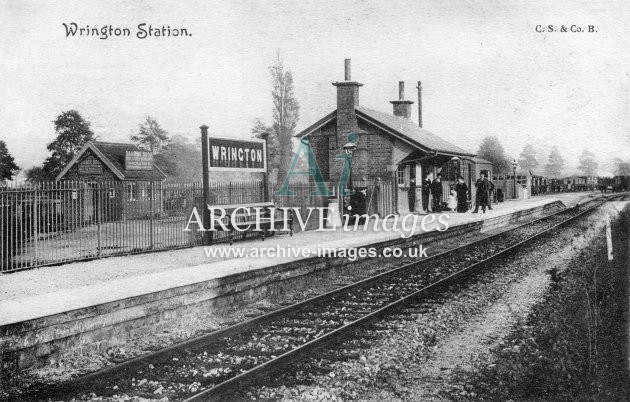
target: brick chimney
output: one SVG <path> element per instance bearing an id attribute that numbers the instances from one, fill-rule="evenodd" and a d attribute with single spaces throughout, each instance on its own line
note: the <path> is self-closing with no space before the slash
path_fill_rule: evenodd
<path id="1" fill-rule="evenodd" d="M 404 100 L 404 81 L 399 81 L 399 100 L 389 102 L 393 104 L 393 114 L 396 116 L 405 118 L 410 119 L 411 115 L 411 105 L 415 102 L 407 100 Z"/>
<path id="2" fill-rule="evenodd" d="M 331 85 L 337 86 L 337 148 L 341 147 L 348 141 L 347 137 L 349 133 L 358 131 L 358 126 L 356 117 L 355 106 L 359 106 L 359 87 L 364 84 L 351 80 L 351 59 L 345 59 L 345 80 L 342 82 L 335 82 Z"/>

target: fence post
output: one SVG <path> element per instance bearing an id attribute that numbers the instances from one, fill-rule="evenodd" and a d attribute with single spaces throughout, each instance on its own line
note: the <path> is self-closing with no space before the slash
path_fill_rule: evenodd
<path id="1" fill-rule="evenodd" d="M 200 126 L 202 143 L 201 142 L 202 152 L 202 169 L 203 189 L 202 220 L 205 230 L 210 222 L 210 215 L 207 206 L 209 203 L 210 194 L 209 183 L 209 173 L 208 169 L 209 165 L 208 142 L 208 126 L 205 125 Z M 202 236 L 204 245 L 210 245 L 211 241 L 210 231 L 204 231 Z"/>
<path id="2" fill-rule="evenodd" d="M 155 196 L 154 187 L 154 182 L 150 181 L 149 191 L 150 197 L 150 249 L 154 249 L 154 217 L 155 219 L 154 212 L 154 205 L 155 199 L 154 201 Z"/>
<path id="3" fill-rule="evenodd" d="M 269 168 L 268 163 L 268 141 L 269 133 L 265 132 L 261 134 L 261 138 L 265 141 L 264 146 L 264 151 L 265 153 L 264 158 L 265 172 L 263 173 L 262 190 L 262 196 L 263 202 L 267 202 L 271 200 L 269 199 L 269 195 L 268 184 L 269 186 L 268 177 Z"/>
<path id="4" fill-rule="evenodd" d="M 96 201 L 94 207 L 96 208 L 95 212 L 97 227 L 97 257 L 98 255 L 100 258 L 102 246 L 101 241 L 102 241 L 101 236 L 101 217 L 103 200 L 102 199 L 101 182 L 96 182 L 96 188 L 92 190 L 96 192 L 96 197 L 93 198 L 97 200 Z"/>
<path id="5" fill-rule="evenodd" d="M 38 254 L 38 223 L 39 219 L 38 215 L 39 213 L 38 209 L 39 195 L 36 187 L 34 194 L 33 211 L 33 215 L 34 215 L 32 220 L 33 224 L 33 238 L 35 253 L 35 264 L 36 266 L 39 259 Z"/>

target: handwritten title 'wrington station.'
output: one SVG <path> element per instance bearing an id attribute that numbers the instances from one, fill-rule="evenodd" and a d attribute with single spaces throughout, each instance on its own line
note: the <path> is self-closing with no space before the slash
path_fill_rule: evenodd
<path id="1" fill-rule="evenodd" d="M 111 25 L 106 25 L 99 27 L 95 27 L 88 25 L 81 25 L 73 22 L 68 24 L 62 23 L 65 30 L 66 38 L 71 37 L 89 37 L 98 38 L 104 40 L 114 37 L 132 37 L 132 31 L 130 28 L 122 27 L 115 27 Z M 188 29 L 180 27 L 176 28 L 169 25 L 151 25 L 144 23 L 139 23 L 134 34 L 139 39 L 175 37 L 188 37 L 192 36 Z"/>

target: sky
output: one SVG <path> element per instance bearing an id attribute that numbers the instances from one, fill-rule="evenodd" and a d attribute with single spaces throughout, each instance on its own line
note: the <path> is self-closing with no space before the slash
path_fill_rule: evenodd
<path id="1" fill-rule="evenodd" d="M 310 125 L 335 108 L 336 88 L 330 83 L 344 80 L 344 58 L 352 58 L 352 79 L 361 82 L 360 103 L 364 106 L 391 113 L 391 100 L 397 99 L 398 81 L 406 81 L 406 98 L 416 101 L 416 81 L 423 81 L 423 128 L 474 153 L 485 136 L 498 136 L 509 157 L 517 157 L 528 142 L 544 153 L 556 144 L 567 163 L 567 172 L 574 171 L 584 148 L 594 153 L 602 174 L 612 173 L 612 158 L 630 159 L 630 80 L 629 76 L 630 8 L 627 1 L 499 1 L 488 0 L 422 1 L 214 1 L 0 1 L 0 135 L 21 167 L 39 166 L 48 155 L 46 145 L 55 139 L 53 121 L 61 112 L 74 109 L 87 119 L 101 140 L 126 142 L 148 115 L 153 117 L 172 135 L 182 135 L 193 141 L 200 136 L 199 126 L 206 123 L 212 136 L 248 139 L 255 117 L 271 123 L 272 105 L 269 69 L 279 51 L 286 67 L 293 74 L 295 95 L 301 106 L 298 130 Z M 81 26 L 130 28 L 131 36 L 102 39 L 95 36 L 67 37 L 63 23 Z M 142 23 L 158 27 L 185 28 L 192 36 L 136 38 L 137 26 Z M 593 26 L 598 32 L 536 32 L 537 25 Z M 417 121 L 417 102 L 411 113 Z"/>

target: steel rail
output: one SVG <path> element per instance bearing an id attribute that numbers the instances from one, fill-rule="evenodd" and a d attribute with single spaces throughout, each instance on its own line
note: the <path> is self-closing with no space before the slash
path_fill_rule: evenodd
<path id="1" fill-rule="evenodd" d="M 589 208 L 565 220 L 492 255 L 461 270 L 449 275 L 375 311 L 320 336 L 294 349 L 238 375 L 185 399 L 184 402 L 214 400 L 218 397 L 230 391 L 230 387 L 238 384 L 240 386 L 249 384 L 262 376 L 266 376 L 283 365 L 292 362 L 297 358 L 329 343 L 347 333 L 355 330 L 365 324 L 392 311 L 403 307 L 426 294 L 448 285 L 454 284 L 462 278 L 472 274 L 483 265 L 514 250 L 519 247 L 603 205 L 605 201 Z M 481 240 L 487 240 L 511 230 L 507 230 Z M 517 229 L 540 220 L 538 219 L 512 229 Z M 548 218 L 566 210 L 562 210 L 556 213 L 540 219 Z M 416 263 L 405 264 L 405 267 Z M 435 256 L 444 254 L 444 252 Z"/>
<path id="2" fill-rule="evenodd" d="M 364 287 L 377 282 L 387 277 L 396 275 L 410 268 L 444 256 L 460 249 L 482 242 L 488 241 L 510 232 L 514 231 L 566 212 L 571 209 L 563 209 L 556 212 L 482 238 L 428 257 L 399 266 L 387 271 L 305 300 L 207 334 L 196 337 L 131 359 L 67 381 L 63 383 L 50 386 L 34 392 L 38 395 L 58 395 L 79 389 L 85 389 L 85 386 L 95 381 L 102 381 L 104 377 L 119 378 L 129 371 L 165 359 L 170 355 L 188 348 L 197 348 L 213 344 L 224 338 L 245 332 L 259 325 L 273 321 L 292 312 L 344 293 L 351 289 Z M 287 362 L 292 356 L 311 350 L 316 346 L 330 340 L 354 327 L 387 311 L 420 292 L 426 293 L 429 288 L 437 288 L 445 281 L 461 275 L 468 270 L 504 253 L 524 243 L 582 215 L 604 204 L 609 197 L 605 197 L 603 201 L 541 232 L 471 266 L 448 276 L 374 312 L 325 334 L 277 357 L 188 398 L 187 401 L 204 400 L 198 398 L 205 398 L 225 392 L 226 388 L 238 382 L 244 383 L 247 378 L 251 377 L 248 381 L 253 380 L 255 375 L 275 365 Z M 598 202 L 599 198 L 588 202 Z M 29 397 L 26 393 L 23 397 Z"/>

